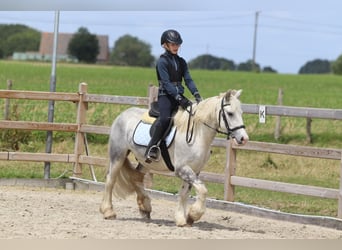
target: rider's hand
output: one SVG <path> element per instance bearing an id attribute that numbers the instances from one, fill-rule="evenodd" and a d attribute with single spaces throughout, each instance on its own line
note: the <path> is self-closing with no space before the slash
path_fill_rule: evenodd
<path id="1" fill-rule="evenodd" d="M 190 100 L 183 96 L 179 95 L 177 95 L 176 99 L 180 106 L 185 110 L 187 107 L 192 105 L 192 102 Z"/>
<path id="2" fill-rule="evenodd" d="M 194 97 L 195 97 L 196 102 L 198 103 L 202 101 L 202 99 L 199 93 L 197 93 L 199 92 L 195 93 Z"/>

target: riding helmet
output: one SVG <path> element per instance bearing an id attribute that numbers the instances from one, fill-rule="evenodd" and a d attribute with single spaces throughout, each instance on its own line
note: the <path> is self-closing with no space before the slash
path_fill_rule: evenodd
<path id="1" fill-rule="evenodd" d="M 161 37 L 161 45 L 162 45 L 166 42 L 178 44 L 179 46 L 183 42 L 180 34 L 176 30 L 170 29 L 165 31 L 164 31 Z"/>

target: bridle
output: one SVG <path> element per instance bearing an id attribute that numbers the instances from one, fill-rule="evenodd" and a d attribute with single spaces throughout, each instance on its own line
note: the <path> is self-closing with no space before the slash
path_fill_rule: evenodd
<path id="1" fill-rule="evenodd" d="M 218 133 L 222 134 L 227 135 L 227 139 L 231 136 L 233 132 L 240 129 L 245 128 L 245 125 L 235 126 L 237 127 L 231 128 L 230 127 L 228 121 L 228 119 L 225 111 L 224 108 L 225 107 L 230 105 L 230 103 L 225 104 L 224 102 L 224 98 L 223 96 L 221 103 L 218 120 L 219 120 L 219 129 L 221 126 L 221 117 L 223 121 L 226 128 L 227 132 L 214 128 L 209 125 L 205 123 L 203 124 L 210 128 L 214 130 Z"/>
<path id="2" fill-rule="evenodd" d="M 218 117 L 219 123 L 219 129 L 221 126 L 221 117 L 223 121 L 226 128 L 227 132 L 219 130 L 218 128 L 215 128 L 206 123 L 203 123 L 203 124 L 211 129 L 216 131 L 218 133 L 222 134 L 227 135 L 227 139 L 231 136 L 233 132 L 239 129 L 245 128 L 245 125 L 241 125 L 233 128 L 230 128 L 228 121 L 227 115 L 226 114 L 224 108 L 225 107 L 230 105 L 230 103 L 225 104 L 224 101 L 224 96 L 221 101 L 220 109 Z M 191 116 L 195 115 L 192 112 L 192 106 L 190 106 L 190 110 L 186 110 L 189 114 L 188 122 L 187 126 L 186 141 L 188 144 L 191 142 L 193 135 L 193 131 L 194 127 L 192 126 L 191 132 L 190 129 L 190 124 Z"/>

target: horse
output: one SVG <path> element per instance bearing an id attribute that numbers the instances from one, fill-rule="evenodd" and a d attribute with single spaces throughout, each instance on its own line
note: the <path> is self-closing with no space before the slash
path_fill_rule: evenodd
<path id="1" fill-rule="evenodd" d="M 174 175 L 183 181 L 179 191 L 179 202 L 174 214 L 175 224 L 180 227 L 192 226 L 194 222 L 199 220 L 205 212 L 207 189 L 203 182 L 199 179 L 199 174 L 209 159 L 211 144 L 217 133 L 227 134 L 227 139 L 231 138 L 238 145 L 244 146 L 249 140 L 243 121 L 240 97 L 242 90 L 230 90 L 217 96 L 207 98 L 198 103 L 194 103 L 191 107 L 186 109 L 179 108 L 173 118 L 173 124 L 176 128 L 175 136 L 168 148 L 169 155 L 174 168 Z M 135 192 L 139 211 L 142 217 L 149 220 L 152 209 L 151 200 L 143 185 L 144 176 L 149 170 L 160 171 L 170 171 L 164 160 L 154 161 L 146 164 L 144 154 L 147 147 L 138 145 L 133 140 L 133 134 L 143 115 L 148 110 L 137 107 L 130 107 L 117 116 L 113 122 L 110 130 L 109 145 L 108 149 L 109 159 L 102 202 L 100 206 L 100 211 L 105 219 L 115 219 L 117 215 L 113 209 L 112 196 L 125 198 Z M 192 187 L 196 190 L 196 201 L 187 209 L 187 198 Z M 131 152 L 138 163 L 133 165 L 128 157 Z M 186 138 L 191 130 L 191 138 Z"/>

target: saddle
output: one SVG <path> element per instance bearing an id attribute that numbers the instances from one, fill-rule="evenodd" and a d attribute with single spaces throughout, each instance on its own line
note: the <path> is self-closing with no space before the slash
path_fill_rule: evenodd
<path id="1" fill-rule="evenodd" d="M 140 121 L 137 125 L 133 134 L 133 142 L 137 145 L 147 147 L 150 140 L 155 130 L 155 125 L 158 120 L 160 114 L 157 102 L 153 102 L 149 111 L 144 113 Z M 161 155 L 169 169 L 174 172 L 174 166 L 172 165 L 170 157 L 168 152 L 168 148 L 173 141 L 176 133 L 176 128 L 171 120 L 170 124 L 162 138 L 159 145 L 160 149 Z"/>
<path id="2" fill-rule="evenodd" d="M 151 103 L 151 107 L 149 111 L 148 112 L 149 116 L 151 117 L 158 118 L 160 114 L 158 103 L 156 100 L 155 102 L 153 102 Z"/>

